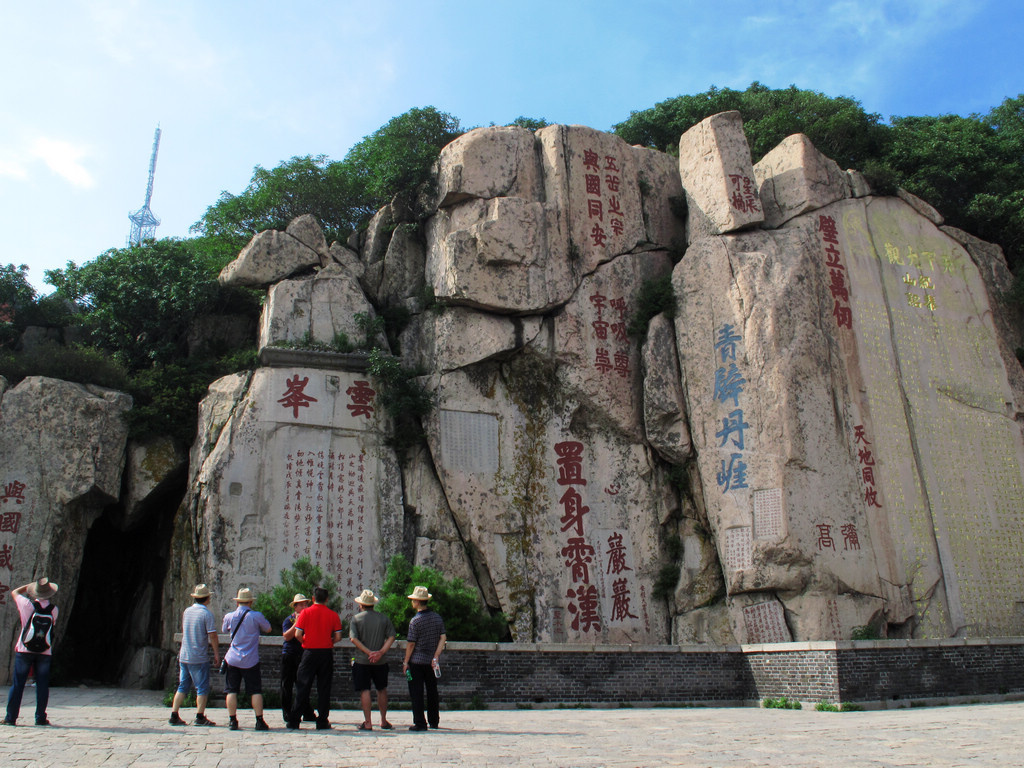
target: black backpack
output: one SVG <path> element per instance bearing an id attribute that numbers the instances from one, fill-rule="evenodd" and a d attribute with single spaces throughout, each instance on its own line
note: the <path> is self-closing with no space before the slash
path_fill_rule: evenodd
<path id="1" fill-rule="evenodd" d="M 32 600 L 34 610 L 29 620 L 25 625 L 21 637 L 21 641 L 28 651 L 34 653 L 42 653 L 51 648 L 52 642 L 53 619 L 52 614 L 55 607 L 52 603 L 44 608 L 38 601 Z"/>

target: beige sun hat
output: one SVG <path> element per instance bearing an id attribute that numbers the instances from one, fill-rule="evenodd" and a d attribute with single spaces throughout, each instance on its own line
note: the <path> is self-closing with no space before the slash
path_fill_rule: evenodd
<path id="1" fill-rule="evenodd" d="M 252 591 L 248 588 L 239 588 L 236 598 L 234 598 L 237 603 L 251 603 L 253 600 Z"/>
<path id="2" fill-rule="evenodd" d="M 33 599 L 44 600 L 49 599 L 57 593 L 59 587 L 56 583 L 52 583 L 46 577 L 42 577 L 28 587 L 27 591 Z"/>
<path id="3" fill-rule="evenodd" d="M 378 601 L 378 599 L 370 589 L 364 589 L 360 595 L 354 600 L 359 604 L 365 606 L 375 605 Z"/>
<path id="4" fill-rule="evenodd" d="M 211 596 L 211 591 L 205 583 L 197 584 L 191 594 L 192 598 L 205 598 Z"/>
<path id="5" fill-rule="evenodd" d="M 296 593 L 290 605 L 294 607 L 297 603 L 308 602 L 313 602 L 308 598 L 300 593 Z"/>
<path id="6" fill-rule="evenodd" d="M 413 593 L 407 596 L 408 599 L 422 601 L 429 601 L 432 597 L 425 586 L 416 586 L 413 591 Z"/>

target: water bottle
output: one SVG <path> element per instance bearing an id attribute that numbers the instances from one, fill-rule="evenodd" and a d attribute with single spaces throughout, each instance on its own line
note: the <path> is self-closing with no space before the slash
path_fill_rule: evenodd
<path id="1" fill-rule="evenodd" d="M 411 671 L 411 670 L 407 669 L 406 672 L 406 677 L 409 682 L 412 682 L 413 678 Z"/>
<path id="2" fill-rule="evenodd" d="M 438 660 L 434 658 L 431 663 L 435 678 L 441 678 L 441 671 L 440 666 Z"/>

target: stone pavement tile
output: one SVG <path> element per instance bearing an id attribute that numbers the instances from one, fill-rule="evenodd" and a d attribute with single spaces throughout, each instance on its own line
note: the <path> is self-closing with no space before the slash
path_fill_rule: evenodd
<path id="1" fill-rule="evenodd" d="M 270 732 L 227 731 L 224 709 L 210 710 L 211 718 L 223 724 L 217 728 L 169 727 L 160 692 L 54 689 L 50 709 L 51 729 L 19 726 L 0 730 L 0 768 L 11 766 L 171 766 L 187 768 L 274 768 L 278 766 L 443 766 L 456 765 L 596 768 L 606 766 L 695 766 L 706 768 L 765 766 L 808 768 L 915 766 L 1001 768 L 1022 765 L 1024 702 L 954 707 L 938 707 L 847 713 L 765 710 L 756 708 L 503 710 L 442 712 L 442 730 L 409 734 L 409 712 L 394 712 L 395 730 L 360 733 L 348 722 L 352 713 L 338 712 L 334 730 L 318 732 L 308 726 L 297 732 L 274 726 Z"/>

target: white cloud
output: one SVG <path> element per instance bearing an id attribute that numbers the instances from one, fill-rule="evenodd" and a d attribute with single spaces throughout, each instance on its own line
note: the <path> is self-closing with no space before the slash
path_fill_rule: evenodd
<path id="1" fill-rule="evenodd" d="M 28 151 L 30 157 L 40 160 L 45 163 L 50 170 L 70 183 L 74 186 L 87 189 L 96 185 L 92 175 L 80 161 L 89 154 L 85 148 L 66 141 L 44 137 L 38 137 L 32 141 Z"/>

